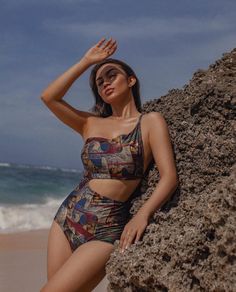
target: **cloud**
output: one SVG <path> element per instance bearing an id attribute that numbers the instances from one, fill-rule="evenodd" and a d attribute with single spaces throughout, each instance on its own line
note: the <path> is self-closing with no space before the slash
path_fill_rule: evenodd
<path id="1" fill-rule="evenodd" d="M 39 2 L 38 0 L 19 0 L 15 1 L 9 0 L 10 1 L 5 1 L 4 6 L 5 7 L 11 8 L 16 7 L 22 7 L 22 5 L 36 5 L 40 4 L 40 6 L 45 5 L 45 4 L 49 6 L 49 5 L 62 4 L 68 5 L 82 3 L 99 3 L 103 0 L 54 0 L 46 1 L 48 0 L 43 0 Z"/>
<path id="2" fill-rule="evenodd" d="M 222 17 L 205 19 L 185 17 L 177 17 L 161 19 L 162 18 L 152 18 L 142 17 L 144 18 L 120 20 L 114 20 L 111 22 L 106 22 L 98 21 L 86 23 L 73 22 L 64 20 L 47 20 L 42 23 L 42 27 L 49 32 L 58 33 L 56 32 L 79 36 L 77 35 L 82 35 L 86 37 L 97 37 L 98 35 L 105 36 L 106 34 L 121 38 L 170 38 L 178 35 L 218 33 L 223 32 L 231 28 L 232 30 L 232 21 L 228 18 L 220 18 Z"/>

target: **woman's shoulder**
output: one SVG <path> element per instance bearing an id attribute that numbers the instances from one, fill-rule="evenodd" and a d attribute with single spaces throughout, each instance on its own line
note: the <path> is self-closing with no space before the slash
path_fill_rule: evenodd
<path id="1" fill-rule="evenodd" d="M 150 111 L 152 112 L 145 113 L 144 116 L 143 124 L 145 124 L 145 126 L 144 126 L 147 130 L 149 134 L 162 129 L 165 127 L 167 127 L 167 123 L 162 113 L 160 112 Z"/>
<path id="2" fill-rule="evenodd" d="M 144 113 L 145 116 L 148 116 L 149 119 L 151 119 L 164 118 L 162 113 L 161 112 L 151 111 L 147 113 Z"/>
<path id="3" fill-rule="evenodd" d="M 145 116 L 146 123 L 151 125 L 150 126 L 156 125 L 154 124 L 159 123 L 165 121 L 165 119 L 162 113 L 160 112 L 150 111 L 152 112 L 144 113 L 143 116 Z"/>

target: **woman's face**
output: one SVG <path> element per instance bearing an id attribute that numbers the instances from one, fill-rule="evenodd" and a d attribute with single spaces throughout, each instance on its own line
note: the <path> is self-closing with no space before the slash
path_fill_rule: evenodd
<path id="1" fill-rule="evenodd" d="M 102 65 L 97 71 L 95 80 L 99 95 L 103 98 L 105 102 L 109 103 L 112 99 L 118 96 L 127 96 L 127 95 L 131 89 L 129 85 L 129 81 L 130 77 L 128 78 L 126 73 L 118 64 L 109 63 Z"/>

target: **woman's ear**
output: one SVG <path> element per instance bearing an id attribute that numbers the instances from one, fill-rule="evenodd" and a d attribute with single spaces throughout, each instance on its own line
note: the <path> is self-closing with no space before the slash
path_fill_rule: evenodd
<path id="1" fill-rule="evenodd" d="M 131 87 L 136 83 L 136 78 L 133 76 L 129 76 L 129 81 L 128 86 Z"/>

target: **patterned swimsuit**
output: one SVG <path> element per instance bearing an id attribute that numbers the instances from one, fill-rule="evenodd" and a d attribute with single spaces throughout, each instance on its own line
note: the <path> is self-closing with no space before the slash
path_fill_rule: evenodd
<path id="1" fill-rule="evenodd" d="M 130 180 L 143 177 L 144 163 L 143 165 L 144 150 L 141 132 L 141 118 L 144 114 L 141 114 L 135 127 L 129 134 L 123 134 L 111 139 L 100 137 L 90 137 L 86 140 L 81 152 L 81 157 L 84 167 L 83 177 L 79 184 L 75 188 L 64 200 L 55 215 L 54 220 L 59 224 L 67 238 L 73 251 L 80 245 L 91 240 L 99 240 L 111 243 L 120 238 L 122 232 L 124 227 L 128 221 L 130 204 L 134 193 L 130 195 L 129 199 L 123 202 L 115 200 L 93 191 L 88 183 L 92 178 Z"/>

